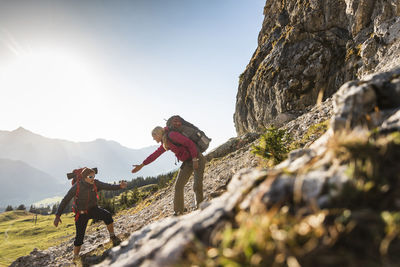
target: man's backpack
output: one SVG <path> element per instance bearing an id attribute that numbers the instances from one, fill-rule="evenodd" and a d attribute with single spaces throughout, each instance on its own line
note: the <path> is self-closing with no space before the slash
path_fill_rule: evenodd
<path id="1" fill-rule="evenodd" d="M 171 131 L 176 131 L 182 134 L 190 139 L 196 144 L 198 148 L 201 153 L 207 150 L 212 139 L 206 136 L 206 134 L 197 127 L 190 123 L 186 121 L 178 115 L 174 115 L 168 119 L 166 125 L 169 129 Z"/>
<path id="2" fill-rule="evenodd" d="M 77 182 L 82 179 L 82 174 L 83 170 L 87 167 L 83 168 L 77 169 L 74 169 L 72 173 L 67 173 L 67 177 L 68 179 L 72 179 L 71 184 L 72 182 L 72 186 L 73 185 Z M 98 172 L 97 168 L 92 168 L 93 172 L 94 171 L 96 175 Z"/>

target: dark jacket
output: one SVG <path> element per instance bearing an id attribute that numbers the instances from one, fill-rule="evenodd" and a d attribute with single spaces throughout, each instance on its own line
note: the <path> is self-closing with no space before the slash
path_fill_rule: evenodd
<path id="1" fill-rule="evenodd" d="M 79 187 L 79 192 L 76 200 L 76 204 L 78 211 L 87 210 L 93 207 L 97 206 L 97 197 L 93 185 L 81 180 Z M 77 188 L 77 183 L 75 183 L 68 192 L 61 202 L 57 211 L 56 214 L 60 216 L 68 203 L 71 199 L 75 197 Z M 97 188 L 97 191 L 106 190 L 117 190 L 121 189 L 119 184 L 117 185 L 108 184 L 95 179 L 94 182 Z"/>

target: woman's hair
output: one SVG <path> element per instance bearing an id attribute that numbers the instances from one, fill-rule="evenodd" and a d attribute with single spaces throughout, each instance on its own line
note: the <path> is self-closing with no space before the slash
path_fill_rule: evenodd
<path id="1" fill-rule="evenodd" d="M 82 178 L 85 179 L 89 174 L 94 173 L 96 172 L 92 169 L 90 168 L 88 168 L 86 167 L 82 172 Z"/>
<path id="2" fill-rule="evenodd" d="M 156 135 L 160 135 L 162 136 L 161 141 L 165 150 L 169 150 L 168 143 L 168 138 L 164 128 L 160 126 L 156 126 L 152 131 L 152 136 Z"/>
<path id="3" fill-rule="evenodd" d="M 162 135 L 160 136 L 164 135 L 165 130 L 164 129 L 164 128 L 160 126 L 156 126 L 152 131 L 152 136 L 157 135 Z"/>

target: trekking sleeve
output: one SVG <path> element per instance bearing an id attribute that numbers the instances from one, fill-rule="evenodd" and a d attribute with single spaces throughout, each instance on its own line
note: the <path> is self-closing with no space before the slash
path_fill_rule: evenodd
<path id="1" fill-rule="evenodd" d="M 61 216 L 61 215 L 65 208 L 73 197 L 74 197 L 76 193 L 77 183 L 75 183 L 70 189 L 68 192 L 62 200 L 60 204 L 56 213 L 56 215 Z"/>
<path id="2" fill-rule="evenodd" d="M 103 190 L 117 190 L 121 189 L 119 184 L 115 184 L 115 185 L 113 184 L 105 183 L 98 180 L 95 180 L 96 186 L 98 190 L 98 191 Z"/>
<path id="3" fill-rule="evenodd" d="M 166 151 L 165 150 L 162 144 L 161 145 L 155 152 L 154 152 L 143 161 L 144 166 L 149 164 L 155 160 L 162 154 Z"/>
<path id="4" fill-rule="evenodd" d="M 196 146 L 194 142 L 187 137 L 178 132 L 170 132 L 169 137 L 173 142 L 180 144 L 186 147 L 189 151 L 192 158 L 196 158 L 198 155 L 197 147 Z"/>

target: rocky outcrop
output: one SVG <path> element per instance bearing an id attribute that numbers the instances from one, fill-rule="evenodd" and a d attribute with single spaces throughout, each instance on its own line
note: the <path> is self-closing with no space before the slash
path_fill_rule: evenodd
<path id="1" fill-rule="evenodd" d="M 350 0 L 328 1 L 304 0 L 299 1 L 289 0 L 281 1 L 275 0 L 268 0 L 264 9 L 265 16 L 262 28 L 258 38 L 258 46 L 250 62 L 240 78 L 234 120 L 237 133 L 241 135 L 247 132 L 257 132 L 266 127 L 272 125 L 280 127 L 294 118 L 306 112 L 316 104 L 329 97 L 345 82 L 356 78 L 360 78 L 369 73 L 389 70 L 399 65 L 400 61 L 400 12 L 400 2 L 396 0 Z"/>

